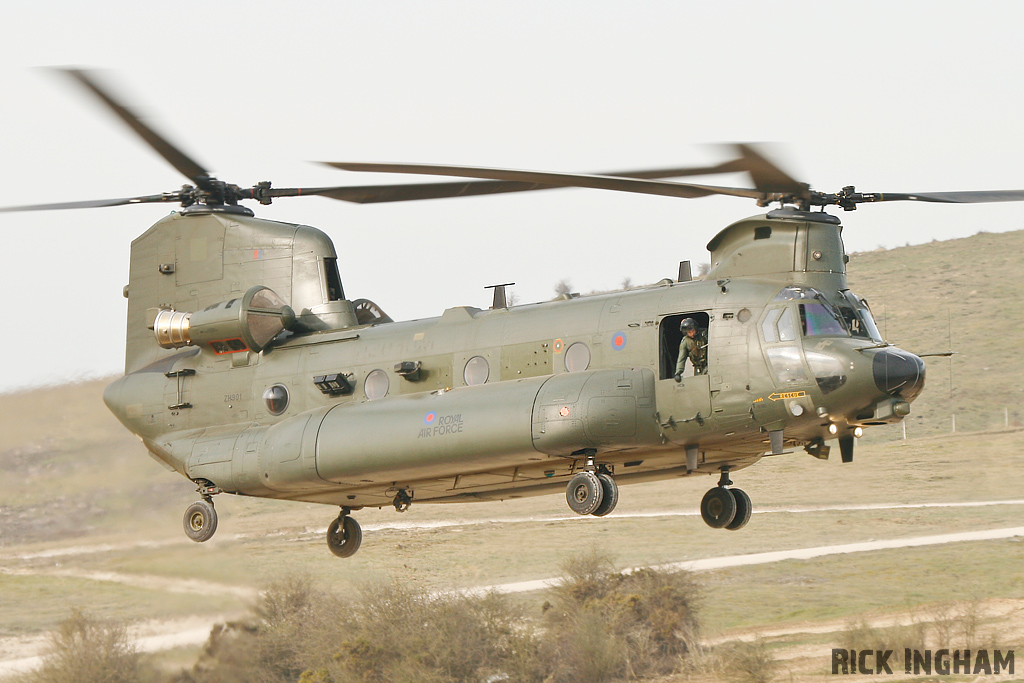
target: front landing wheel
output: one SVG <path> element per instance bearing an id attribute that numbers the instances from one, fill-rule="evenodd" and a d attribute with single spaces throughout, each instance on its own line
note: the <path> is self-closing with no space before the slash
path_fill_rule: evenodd
<path id="1" fill-rule="evenodd" d="M 737 530 L 746 525 L 750 518 L 752 510 L 752 505 L 749 496 L 742 490 L 733 488 L 728 490 L 736 502 L 736 512 L 732 520 L 725 528 L 729 530 Z"/>
<path id="2" fill-rule="evenodd" d="M 339 517 L 331 523 L 327 531 L 327 539 L 328 547 L 334 555 L 344 558 L 354 555 L 359 548 L 362 538 L 361 528 L 357 521 L 346 514 Z"/>
<path id="3" fill-rule="evenodd" d="M 217 529 L 218 517 L 212 501 L 207 500 L 193 502 L 186 510 L 183 520 L 184 531 L 189 538 L 196 542 L 205 542 L 213 536 Z"/>
<path id="4" fill-rule="evenodd" d="M 601 503 L 591 514 L 594 516 L 602 517 L 611 513 L 616 506 L 619 498 L 618 487 L 611 475 L 604 473 L 599 473 L 597 476 L 602 485 L 603 494 Z"/>
<path id="5" fill-rule="evenodd" d="M 709 490 L 702 499 L 700 510 L 703 519 L 711 528 L 723 528 L 730 524 L 736 516 L 737 508 L 737 503 L 730 491 L 722 485 Z"/>
<path id="6" fill-rule="evenodd" d="M 595 512 L 602 503 L 604 495 L 603 486 L 596 473 L 588 471 L 576 473 L 568 483 L 566 493 L 566 499 L 569 506 L 576 513 L 582 515 L 589 515 Z"/>

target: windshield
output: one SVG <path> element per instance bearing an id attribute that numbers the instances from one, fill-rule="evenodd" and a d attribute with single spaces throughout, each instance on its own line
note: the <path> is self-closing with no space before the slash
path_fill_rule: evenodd
<path id="1" fill-rule="evenodd" d="M 844 315 L 818 290 L 811 287 L 793 285 L 783 289 L 774 297 L 774 301 L 800 301 L 799 308 L 801 326 L 804 336 L 810 337 L 819 336 L 849 336 L 848 324 L 844 319 Z"/>
<path id="2" fill-rule="evenodd" d="M 853 336 L 868 339 L 877 342 L 883 342 L 882 338 L 872 317 L 867 301 L 848 290 L 843 291 L 844 302 L 840 307 L 841 314 L 846 324 Z"/>
<path id="3" fill-rule="evenodd" d="M 817 336 L 850 336 L 839 314 L 831 305 L 821 302 L 819 303 L 801 303 L 799 307 L 801 320 L 803 325 L 804 335 L 808 337 Z"/>

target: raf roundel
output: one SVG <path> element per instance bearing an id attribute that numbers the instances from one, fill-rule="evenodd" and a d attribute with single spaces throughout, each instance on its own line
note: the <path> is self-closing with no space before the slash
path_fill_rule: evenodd
<path id="1" fill-rule="evenodd" d="M 626 343 L 626 336 L 624 332 L 618 332 L 613 335 L 612 340 L 612 347 L 616 350 L 620 350 L 625 347 Z"/>
<path id="2" fill-rule="evenodd" d="M 432 425 L 437 418 L 436 412 L 432 411 L 425 415 L 423 420 L 425 425 Z"/>

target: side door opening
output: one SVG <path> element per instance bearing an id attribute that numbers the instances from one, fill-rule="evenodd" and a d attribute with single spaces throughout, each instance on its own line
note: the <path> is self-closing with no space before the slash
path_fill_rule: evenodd
<path id="1" fill-rule="evenodd" d="M 707 312 L 693 312 L 670 315 L 665 317 L 661 320 L 659 336 L 660 344 L 659 380 L 673 379 L 678 359 L 679 346 L 683 337 L 680 327 L 682 320 L 686 318 L 693 318 L 696 323 L 699 337 L 706 342 L 708 338 L 709 316 Z M 692 364 L 688 362 L 684 375 L 689 377 L 694 374 Z"/>

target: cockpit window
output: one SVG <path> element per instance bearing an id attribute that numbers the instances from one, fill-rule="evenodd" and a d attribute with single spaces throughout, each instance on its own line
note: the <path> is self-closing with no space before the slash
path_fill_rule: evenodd
<path id="1" fill-rule="evenodd" d="M 796 329 L 794 323 L 792 310 L 789 308 L 784 308 L 779 318 L 777 327 L 779 334 L 779 341 L 792 341 L 797 338 Z"/>
<path id="2" fill-rule="evenodd" d="M 847 326 L 853 336 L 868 339 L 877 342 L 881 342 L 882 338 L 873 319 L 867 302 L 850 291 L 846 290 L 842 292 L 844 299 L 844 304 L 840 306 L 840 311 Z"/>
<path id="3" fill-rule="evenodd" d="M 778 336 L 776 331 L 775 324 L 781 312 L 781 309 L 773 309 L 769 310 L 766 318 L 762 324 L 762 330 L 765 341 L 770 343 L 778 341 Z"/>
<path id="4" fill-rule="evenodd" d="M 324 266 L 328 301 L 336 301 L 345 299 L 336 257 L 324 257 Z"/>
<path id="5" fill-rule="evenodd" d="M 770 309 L 762 325 L 762 331 L 765 341 L 771 343 L 793 341 L 797 339 L 797 335 L 793 312 L 790 307 Z"/>
<path id="6" fill-rule="evenodd" d="M 838 313 L 833 308 L 822 303 L 801 303 L 800 312 L 804 335 L 809 337 L 814 336 L 849 336 Z"/>
<path id="7" fill-rule="evenodd" d="M 802 286 L 790 286 L 783 289 L 774 297 L 773 301 L 780 302 L 778 301 L 810 300 L 823 298 L 822 294 L 814 288 Z"/>

